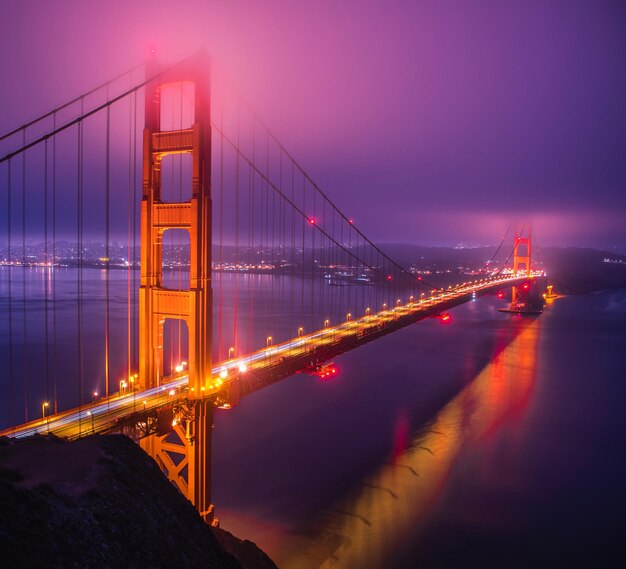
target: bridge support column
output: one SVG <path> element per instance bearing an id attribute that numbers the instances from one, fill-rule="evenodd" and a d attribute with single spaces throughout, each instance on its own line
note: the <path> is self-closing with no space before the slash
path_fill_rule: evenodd
<path id="1" fill-rule="evenodd" d="M 527 237 L 515 236 L 513 256 L 513 273 L 514 277 L 531 277 L 531 270 L 530 266 L 531 260 L 531 238 L 529 233 Z M 519 285 L 512 286 L 512 300 L 508 309 L 502 309 L 500 311 L 518 313 L 539 313 L 543 310 L 531 304 L 531 289 L 529 281 Z"/>
<path id="2" fill-rule="evenodd" d="M 211 381 L 212 316 L 211 261 L 212 232 L 211 219 L 211 139 L 209 62 L 205 56 L 199 55 L 167 71 L 146 86 L 145 120 L 143 155 L 143 188 L 141 210 L 141 257 L 139 351 L 139 381 L 142 389 L 154 387 L 167 380 L 170 370 L 163 370 L 163 324 L 167 318 L 186 321 L 188 331 L 188 353 L 189 397 L 194 410 L 186 413 L 184 432 L 181 421 L 169 408 L 169 423 L 159 420 L 160 433 L 146 438 L 140 444 L 159 464 L 166 474 L 196 507 L 206 521 L 213 521 L 213 508 L 211 504 L 211 432 L 213 420 L 212 404 L 203 398 Z M 189 289 L 175 290 L 164 288 L 162 281 L 162 242 L 164 232 L 171 229 L 183 229 L 189 232 L 190 256 Z M 194 114 L 192 127 L 176 130 L 161 131 L 161 108 L 162 92 L 169 87 L 180 88 L 182 97 L 183 83 L 192 83 L 194 87 Z M 175 154 L 191 154 L 191 200 L 183 202 L 164 202 L 161 193 L 162 159 Z M 162 69 L 151 63 L 148 73 L 153 76 Z M 173 455 L 184 455 L 182 462 L 173 459 Z M 163 425 L 167 426 L 169 432 L 163 432 Z"/>
<path id="3" fill-rule="evenodd" d="M 518 275 L 520 272 L 524 273 L 528 276 L 530 276 L 531 250 L 531 239 L 530 234 L 525 239 L 516 235 L 514 243 L 513 266 L 513 271 L 514 275 Z M 527 297 L 527 295 L 521 291 L 518 286 L 513 286 L 512 291 L 512 296 L 511 309 L 516 309 L 523 298 Z"/>
<path id="4" fill-rule="evenodd" d="M 188 448 L 188 472 L 189 498 L 196 507 L 204 520 L 208 523 L 214 523 L 214 508 L 211 502 L 211 460 L 213 417 L 213 407 L 209 400 L 195 402 L 194 419 L 190 426 L 192 430 L 190 444 Z"/>
<path id="5" fill-rule="evenodd" d="M 210 524 L 216 523 L 213 504 L 211 502 L 211 488 L 213 405 L 209 400 L 194 402 L 186 418 L 177 421 L 171 408 L 164 410 L 160 419 L 162 428 L 156 433 L 140 439 L 139 443 L 143 450 L 153 458 L 167 477 L 178 489 L 198 510 L 203 519 Z"/>

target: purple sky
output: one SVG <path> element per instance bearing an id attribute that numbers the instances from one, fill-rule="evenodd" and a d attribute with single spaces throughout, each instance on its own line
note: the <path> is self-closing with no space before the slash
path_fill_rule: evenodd
<path id="1" fill-rule="evenodd" d="M 217 1 L 109 0 L 105 2 L 4 0 L 0 20 L 0 128 L 2 132 L 143 60 L 153 47 L 162 61 L 176 61 L 204 45 L 217 57 L 285 146 L 297 157 L 317 182 L 366 233 L 378 241 L 441 244 L 498 242 L 510 221 L 532 217 L 537 238 L 544 244 L 626 247 L 626 4 L 618 1 L 430 1 Z"/>

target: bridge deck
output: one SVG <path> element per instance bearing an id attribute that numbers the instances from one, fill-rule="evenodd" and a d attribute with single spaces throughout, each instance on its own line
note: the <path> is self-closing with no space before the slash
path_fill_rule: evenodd
<path id="1" fill-rule="evenodd" d="M 473 284 L 456 287 L 439 295 L 375 313 L 259 350 L 246 356 L 224 361 L 213 368 L 213 381 L 205 397 L 213 399 L 216 405 L 227 402 L 234 392 L 242 396 L 301 371 L 306 371 L 312 363 L 319 363 L 408 325 L 506 286 L 518 285 L 537 276 L 531 277 L 492 277 Z M 2 431 L 0 436 L 20 437 L 51 433 L 61 437 L 75 438 L 96 433 L 115 431 L 155 416 L 159 409 L 178 404 L 190 398 L 187 375 L 181 374 L 169 378 L 159 386 L 144 390 L 122 393 Z"/>

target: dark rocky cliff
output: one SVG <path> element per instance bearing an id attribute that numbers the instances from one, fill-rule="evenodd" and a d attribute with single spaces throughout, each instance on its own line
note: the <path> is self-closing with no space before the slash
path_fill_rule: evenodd
<path id="1" fill-rule="evenodd" d="M 186 568 L 262 569 L 275 567 L 272 561 L 252 543 L 206 526 L 190 503 L 167 481 L 151 458 L 129 439 L 120 435 L 90 437 L 69 443 L 52 437 L 40 437 L 18 442 L 0 438 L 0 566 L 14 568 L 163 568 L 167 567 Z"/>

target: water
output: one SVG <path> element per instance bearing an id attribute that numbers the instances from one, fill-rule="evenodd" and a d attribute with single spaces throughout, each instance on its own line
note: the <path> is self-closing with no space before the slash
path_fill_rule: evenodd
<path id="1" fill-rule="evenodd" d="M 235 534 L 256 541 L 282 568 L 537 567 L 599 567 L 624 565 L 622 535 L 626 471 L 624 451 L 626 388 L 626 290 L 557 299 L 540 317 L 525 320 L 496 311 L 501 302 L 490 296 L 454 309 L 450 324 L 428 319 L 335 359 L 341 374 L 328 383 L 305 375 L 295 376 L 243 399 L 232 411 L 216 411 L 213 451 L 213 495 L 221 525 Z M 50 286 L 44 270 L 28 270 L 26 278 L 27 351 L 21 343 L 23 306 L 15 308 L 15 366 L 26 360 L 34 377 L 28 385 L 31 398 L 41 397 L 44 386 L 42 312 L 45 308 L 41 291 Z M 102 358 L 102 316 L 103 274 L 86 270 L 85 368 L 97 370 Z M 73 336 L 78 311 L 71 297 L 76 272 L 68 271 L 57 274 L 59 349 L 69 378 L 76 366 Z M 126 316 L 126 275 L 121 271 L 111 275 L 112 325 L 115 331 L 113 351 L 124 368 Z M 20 376 L 15 372 L 15 409 L 8 408 L 6 279 L 0 279 L 2 394 L 2 424 L 9 423 L 9 413 L 22 414 Z M 301 289 L 303 284 L 257 276 L 239 282 L 239 294 L 247 290 L 255 297 Z M 250 319 L 249 338 L 263 339 L 269 327 L 287 335 L 291 321 L 283 312 L 272 311 L 272 300 L 265 303 L 267 317 Z M 75 382 L 60 382 L 60 399 L 76 397 Z M 223 281 L 224 303 L 233 297 L 232 279 Z M 21 296 L 22 281 L 16 270 L 14 299 Z"/>
<path id="2" fill-rule="evenodd" d="M 0 368 L 4 382 L 0 382 L 0 429 L 40 416 L 42 401 L 57 401 L 59 410 L 79 405 L 105 393 L 105 302 L 107 281 L 109 289 L 109 384 L 111 392 L 119 390 L 119 382 L 138 371 L 138 296 L 139 276 L 136 271 L 110 270 L 84 269 L 80 283 L 75 269 L 13 268 L 0 265 Z M 402 291 L 395 282 L 378 286 L 329 286 L 325 280 L 294 276 L 217 272 L 213 276 L 213 361 L 223 361 L 230 356 L 243 355 L 265 347 L 268 335 L 275 344 L 296 336 L 300 327 L 307 333 L 321 329 L 326 321 L 334 324 L 345 320 L 347 314 L 363 315 L 367 307 L 394 306 L 398 297 L 408 301 L 411 292 Z M 184 321 L 166 319 L 164 326 L 164 367 L 167 373 L 173 372 L 177 364 L 187 360 L 187 331 Z M 173 288 L 184 289 L 189 283 L 189 272 L 171 272 L 164 273 L 164 281 Z"/>
<path id="3" fill-rule="evenodd" d="M 254 540 L 284 568 L 345 567 L 590 567 L 623 566 L 622 528 L 624 515 L 626 374 L 626 290 L 558 299 L 537 319 L 514 318 L 497 312 L 495 299 L 484 299 L 455 309 L 450 326 L 429 319 L 336 359 L 342 374 L 330 383 L 299 375 L 249 397 L 232 411 L 218 411 L 214 435 L 214 491 L 217 511 L 225 528 Z"/>

